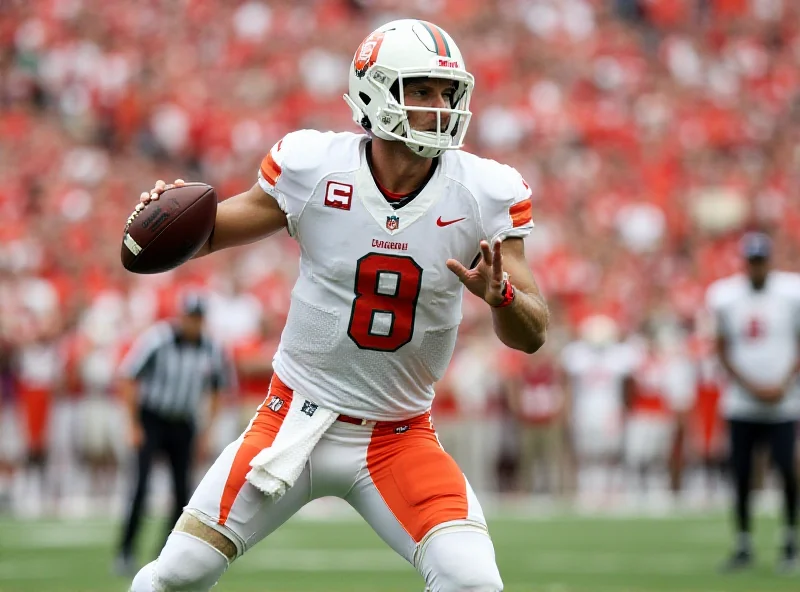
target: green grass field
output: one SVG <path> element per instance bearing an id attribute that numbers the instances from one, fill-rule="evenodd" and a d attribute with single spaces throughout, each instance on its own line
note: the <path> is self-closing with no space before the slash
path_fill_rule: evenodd
<path id="1" fill-rule="evenodd" d="M 776 521 L 762 518 L 757 521 L 758 568 L 749 573 L 732 576 L 716 575 L 715 569 L 729 548 L 729 528 L 723 516 L 658 519 L 631 519 L 564 517 L 541 519 L 505 518 L 490 523 L 507 592 L 537 591 L 546 592 L 794 592 L 800 589 L 800 578 L 774 575 L 777 534 Z M 422 591 L 424 587 L 416 572 L 386 548 L 370 529 L 358 521 L 312 521 L 297 517 L 231 567 L 216 589 L 222 592 L 327 592 Z M 127 581 L 109 575 L 116 526 L 108 521 L 86 522 L 20 521 L 0 520 L 0 592 L 125 592 Z M 153 523 L 149 523 L 144 550 L 157 533 Z"/>

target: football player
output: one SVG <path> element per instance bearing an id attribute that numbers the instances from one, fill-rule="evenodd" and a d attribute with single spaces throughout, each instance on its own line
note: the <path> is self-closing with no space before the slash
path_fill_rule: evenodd
<path id="1" fill-rule="evenodd" d="M 785 505 L 785 531 L 778 567 L 780 571 L 794 571 L 798 568 L 797 511 L 796 427 L 800 412 L 800 390 L 797 385 L 800 368 L 800 274 L 771 270 L 772 242 L 768 235 L 758 232 L 745 234 L 741 242 L 742 255 L 746 262 L 746 272 L 718 280 L 709 287 L 706 296 L 708 308 L 715 318 L 718 357 L 729 378 L 723 390 L 722 410 L 729 427 L 730 445 L 730 461 L 735 483 L 735 509 L 737 536 L 734 550 L 721 569 L 730 572 L 752 567 L 754 560 L 751 538 L 750 500 L 754 450 L 768 442 L 774 465 L 782 476 Z"/>
<path id="2" fill-rule="evenodd" d="M 602 314 L 593 314 L 580 322 L 578 339 L 567 344 L 561 352 L 562 383 L 568 398 L 568 439 L 577 467 L 576 481 L 579 493 L 592 489 L 601 489 L 604 496 L 613 495 L 621 480 L 621 464 L 624 448 L 624 420 L 633 390 L 633 376 L 639 364 L 639 352 L 630 342 L 622 340 L 620 327 L 614 319 Z"/>
<path id="3" fill-rule="evenodd" d="M 259 240 L 285 228 L 301 247 L 300 271 L 277 353 L 269 394 L 243 434 L 226 448 L 203 479 L 157 560 L 144 567 L 133 580 L 132 592 L 209 591 L 231 563 L 312 500 L 322 496 L 338 496 L 352 505 L 387 543 L 419 571 L 431 592 L 500 591 L 503 587 L 484 516 L 476 496 L 458 466 L 440 446 L 429 417 L 434 385 L 450 362 L 461 317 L 462 286 L 487 302 L 497 336 L 506 346 L 531 353 L 544 344 L 549 312 L 525 260 L 522 239 L 532 230 L 531 191 L 516 169 L 462 151 L 474 81 L 454 40 L 438 26 L 418 19 L 388 22 L 368 36 L 357 49 L 350 70 L 347 103 L 364 134 L 303 131 L 286 134 L 264 157 L 254 187 L 219 204 L 215 228 L 199 256 Z M 266 495 L 250 479 L 251 460 L 285 434 L 286 418 L 301 399 L 306 416 L 325 409 L 338 415 L 313 447 L 298 479 L 281 495 Z M 161 181 L 141 196 L 141 204 L 157 198 L 169 186 Z"/>

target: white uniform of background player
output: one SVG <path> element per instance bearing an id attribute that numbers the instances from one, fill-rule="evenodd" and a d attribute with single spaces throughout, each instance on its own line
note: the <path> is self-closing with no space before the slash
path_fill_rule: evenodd
<path id="1" fill-rule="evenodd" d="M 429 415 L 434 382 L 442 377 L 452 355 L 461 314 L 462 284 L 445 263 L 450 258 L 469 266 L 480 252 L 480 240 L 495 241 L 527 235 L 532 227 L 530 189 L 515 169 L 460 151 L 442 149 L 460 147 L 469 117 L 468 105 L 473 81 L 453 40 L 434 24 L 411 20 L 389 23 L 369 36 L 355 54 L 347 100 L 358 123 L 368 114 L 380 138 L 401 140 L 423 157 L 440 157 L 433 173 L 416 198 L 395 210 L 378 188 L 368 162 L 369 135 L 304 130 L 288 134 L 271 149 L 259 168 L 259 186 L 285 212 L 289 232 L 301 246 L 300 275 L 292 293 L 290 311 L 274 361 L 275 375 L 268 395 L 243 435 L 222 453 L 195 492 L 186 512 L 235 543 L 235 557 L 242 554 L 315 498 L 335 495 L 349 502 L 390 546 L 418 569 L 432 591 L 503 590 L 481 506 L 458 466 L 439 446 Z M 326 425 L 296 483 L 275 501 L 252 484 L 251 462 L 262 451 L 276 448 L 291 424 L 332 412 L 337 419 Z M 173 532 L 158 561 L 144 568 L 134 581 L 132 591 L 208 590 L 227 567 L 210 547 L 186 552 L 189 538 L 185 532 Z M 415 131 L 408 126 L 406 110 L 388 91 L 399 77 L 399 97 L 403 97 L 403 80 L 421 76 L 454 80 L 457 84 L 448 126 L 439 117 L 436 131 Z"/>
<path id="2" fill-rule="evenodd" d="M 633 344 L 640 349 L 639 358 L 635 375 L 634 401 L 629 411 L 625 428 L 625 462 L 628 467 L 643 470 L 654 464 L 664 465 L 669 459 L 678 427 L 676 415 L 689 413 L 695 401 L 696 373 L 691 360 L 685 353 L 685 340 L 676 326 L 664 325 L 653 329 L 649 339 Z"/>
<path id="3" fill-rule="evenodd" d="M 740 274 L 719 280 L 709 287 L 706 298 L 708 308 L 714 313 L 717 324 L 717 332 L 730 338 L 729 354 L 731 363 L 743 377 L 757 385 L 766 384 L 789 374 L 798 357 L 798 336 L 800 329 L 800 274 L 773 270 L 763 291 L 754 291 L 746 275 Z M 728 380 L 723 390 L 722 413 L 726 419 L 771 422 L 795 420 L 800 416 L 800 385 L 795 381 L 777 405 L 761 402 L 735 380 Z"/>
<path id="4" fill-rule="evenodd" d="M 600 488 L 603 481 L 607 487 L 611 484 L 612 467 L 618 465 L 623 453 L 624 419 L 627 390 L 631 385 L 632 375 L 641 360 L 639 350 L 628 343 L 619 342 L 619 330 L 614 320 L 603 315 L 593 315 L 582 322 L 579 330 L 580 339 L 570 343 L 562 351 L 561 362 L 571 400 L 570 429 L 577 459 L 581 469 L 578 474 L 579 488 L 583 490 Z"/>

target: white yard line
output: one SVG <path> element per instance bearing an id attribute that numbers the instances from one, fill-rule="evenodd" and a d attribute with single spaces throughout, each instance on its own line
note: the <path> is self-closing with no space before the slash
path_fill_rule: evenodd
<path id="1" fill-rule="evenodd" d="M 570 573 L 591 574 L 650 574 L 659 576 L 696 574 L 705 572 L 708 568 L 705 562 L 690 553 L 680 553 L 658 554 L 647 558 L 637 554 L 609 553 L 595 553 L 545 552 L 543 553 L 532 553 L 526 568 L 527 573 L 548 574 Z"/>
<path id="2" fill-rule="evenodd" d="M 4 538 L 0 543 L 0 549 L 44 549 L 90 547 L 97 547 L 109 544 L 109 529 L 84 529 L 80 525 L 66 526 L 62 524 L 58 527 L 38 528 L 19 528 L 13 537 Z"/>

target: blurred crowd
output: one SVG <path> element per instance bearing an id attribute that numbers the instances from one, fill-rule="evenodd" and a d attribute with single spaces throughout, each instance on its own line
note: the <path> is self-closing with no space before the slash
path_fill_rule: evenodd
<path id="1" fill-rule="evenodd" d="M 222 442 L 263 397 L 266 375 L 247 373 L 273 352 L 288 310 L 289 294 L 297 269 L 297 246 L 287 235 L 190 263 L 170 273 L 140 277 L 124 272 L 119 259 L 122 228 L 140 193 L 159 179 L 203 180 L 227 198 L 252 186 L 263 154 L 285 133 L 300 128 L 356 130 L 342 99 L 353 51 L 370 30 L 394 17 L 415 16 L 438 23 L 456 39 L 477 82 L 467 149 L 518 167 L 533 190 L 535 229 L 526 244 L 528 259 L 552 309 L 552 328 L 546 350 L 528 358 L 506 351 L 493 336 L 482 304 L 467 298 L 461 335 L 451 371 L 440 386 L 434 412 L 445 445 L 464 465 L 477 489 L 574 491 L 597 465 L 607 477 L 617 466 L 643 470 L 655 463 L 679 490 L 681 466 L 722 457 L 716 412 L 718 385 L 703 307 L 704 288 L 740 265 L 735 246 L 742 229 L 762 228 L 775 237 L 777 267 L 797 267 L 800 250 L 800 4 L 787 0 L 412 0 L 400 3 L 383 0 L 0 0 L 0 470 L 0 490 L 22 457 L 44 466 L 55 441 L 51 427 L 60 421 L 66 447 L 95 464 L 120 462 L 126 443 L 93 441 L 92 419 L 115 413 L 115 366 L 134 337 L 155 320 L 171 316 L 181 291 L 200 288 L 212 297 L 207 329 L 227 345 L 241 373 L 240 388 L 228 398 L 230 428 L 219 429 Z M 582 409 L 578 402 L 603 399 L 613 412 Z M 584 362 L 602 350 L 606 372 Z M 576 397 L 581 388 L 606 389 L 604 396 Z"/>

